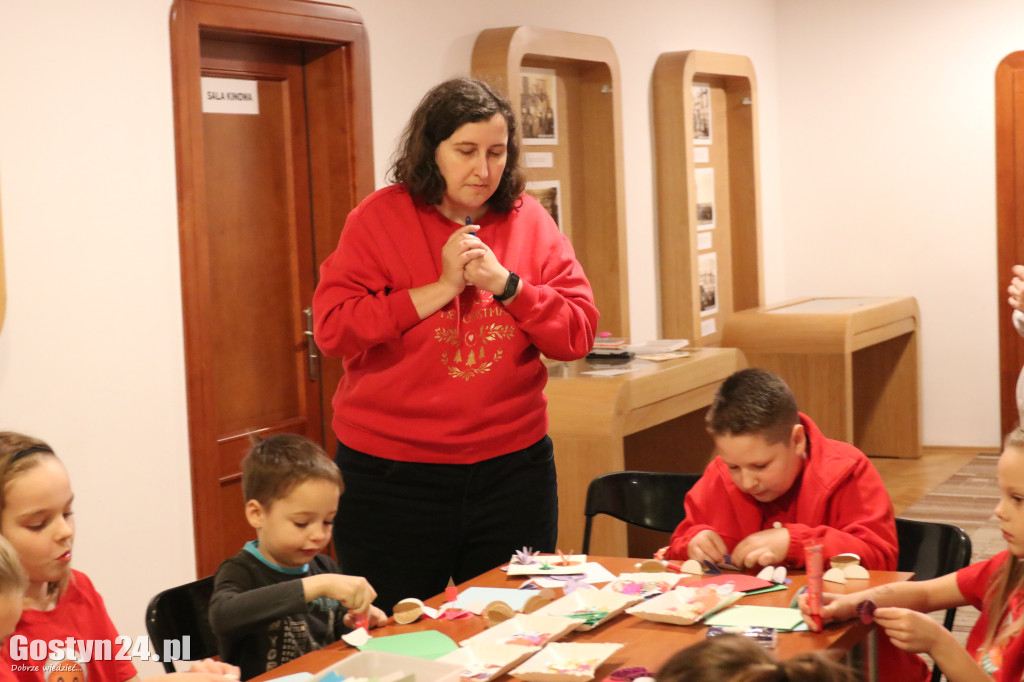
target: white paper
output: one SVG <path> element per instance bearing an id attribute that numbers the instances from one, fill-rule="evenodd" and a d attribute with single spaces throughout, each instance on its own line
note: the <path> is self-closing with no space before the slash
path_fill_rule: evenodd
<path id="1" fill-rule="evenodd" d="M 697 232 L 697 250 L 709 250 L 713 248 L 713 232 L 708 231 Z"/>
<path id="2" fill-rule="evenodd" d="M 617 577 L 600 564 L 596 562 L 587 562 L 584 566 L 584 575 L 580 580 L 587 583 L 601 583 L 613 580 Z M 533 577 L 532 582 L 543 588 L 560 588 L 566 585 L 568 581 L 555 579 L 544 577 Z"/>
<path id="3" fill-rule="evenodd" d="M 626 345 L 625 349 L 636 354 L 643 354 L 664 353 L 676 351 L 688 346 L 690 342 L 686 339 L 660 339 L 658 340 L 649 340 L 642 344 L 630 344 Z"/>
<path id="4" fill-rule="evenodd" d="M 716 332 L 716 327 L 715 318 L 708 318 L 701 321 L 701 333 L 702 337 L 711 335 Z"/>
<path id="5" fill-rule="evenodd" d="M 694 146 L 694 163 L 710 163 L 709 154 L 709 147 L 703 146 Z"/>
<path id="6" fill-rule="evenodd" d="M 636 370 L 632 368 L 625 368 L 621 369 L 604 369 L 581 372 L 581 375 L 586 375 L 604 377 L 609 377 L 630 372 Z"/>
<path id="7" fill-rule="evenodd" d="M 259 115 L 258 82 L 254 80 L 210 77 L 201 77 L 202 99 L 202 112 L 207 113 Z"/>
<path id="8" fill-rule="evenodd" d="M 530 168 L 553 168 L 554 164 L 553 159 L 553 153 L 549 152 L 526 152 L 523 156 L 523 166 Z"/>

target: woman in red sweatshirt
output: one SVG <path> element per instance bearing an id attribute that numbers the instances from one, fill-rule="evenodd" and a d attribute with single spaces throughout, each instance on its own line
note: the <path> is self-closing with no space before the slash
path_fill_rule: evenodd
<path id="1" fill-rule="evenodd" d="M 333 427 L 339 441 L 336 459 L 346 481 L 334 532 L 340 561 L 346 573 L 366 576 L 378 590 L 377 605 L 387 610 L 404 597 L 426 598 L 443 590 L 450 576 L 458 583 L 502 563 L 520 546 L 553 552 L 557 531 L 557 501 L 554 464 L 543 391 L 548 376 L 540 354 L 559 361 L 586 356 L 592 346 L 598 318 L 591 288 L 568 240 L 540 204 L 524 193 L 515 118 L 510 104 L 483 82 L 461 77 L 440 84 L 427 93 L 409 121 L 388 178 L 395 183 L 370 195 L 348 216 L 337 250 L 324 262 L 314 300 L 315 338 L 323 353 L 344 357 L 345 374 L 335 394 Z"/>

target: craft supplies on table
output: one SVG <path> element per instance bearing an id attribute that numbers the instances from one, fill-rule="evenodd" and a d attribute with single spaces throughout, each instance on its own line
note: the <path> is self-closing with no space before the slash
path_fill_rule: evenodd
<path id="1" fill-rule="evenodd" d="M 594 677 L 597 669 L 604 661 L 623 646 L 616 643 L 554 643 L 547 646 L 540 652 L 512 671 L 511 675 L 527 682 L 586 682 Z"/>
<path id="2" fill-rule="evenodd" d="M 586 631 L 594 628 L 622 613 L 628 607 L 641 601 L 642 597 L 638 595 L 625 595 L 611 591 L 597 590 L 577 590 L 539 609 L 536 613 L 544 615 L 562 616 L 576 620 L 578 624 L 577 629 Z"/>

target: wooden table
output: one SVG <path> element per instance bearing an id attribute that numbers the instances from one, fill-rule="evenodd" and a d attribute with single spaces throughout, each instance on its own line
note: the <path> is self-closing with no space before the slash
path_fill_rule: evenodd
<path id="1" fill-rule="evenodd" d="M 571 633 L 559 641 L 586 642 L 613 642 L 625 645 L 597 670 L 594 680 L 598 682 L 616 669 L 632 666 L 644 666 L 655 672 L 675 651 L 705 639 L 707 627 L 703 625 L 679 626 L 652 622 L 627 614 L 622 614 L 591 631 Z M 865 640 L 874 627 L 855 620 L 844 623 L 828 625 L 822 633 L 804 632 L 779 633 L 777 649 L 771 650 L 781 660 L 802 652 L 829 649 L 845 655 Z M 485 630 L 482 616 L 456 621 L 424 619 L 409 625 L 394 624 L 372 631 L 376 637 L 425 630 L 439 630 L 458 642 Z M 341 641 L 304 656 L 256 678 L 261 681 L 297 672 L 316 672 L 356 652 Z M 868 581 L 850 581 L 846 586 L 826 582 L 826 591 L 839 593 L 852 592 L 887 583 L 908 580 L 913 574 L 904 572 L 872 571 Z M 769 606 L 788 606 L 798 588 L 806 583 L 803 575 L 793 575 L 793 583 L 785 590 L 742 598 L 739 603 Z M 494 587 L 518 587 L 523 581 L 522 577 L 510 578 L 497 568 L 459 586 L 460 590 L 473 586 Z M 614 574 L 633 571 L 636 559 L 591 556 L 590 560 L 598 561 Z M 426 602 L 428 606 L 439 607 L 444 600 L 441 594 Z M 507 675 L 499 680 L 511 679 Z"/>
<path id="2" fill-rule="evenodd" d="M 750 365 L 762 367 L 781 375 L 794 391 L 800 409 L 809 415 L 827 437 L 852 443 L 869 455 L 916 458 L 921 456 L 920 388 L 918 348 L 919 309 L 913 297 L 806 298 L 738 312 L 724 320 L 722 345 L 742 349 Z"/>
<path id="3" fill-rule="evenodd" d="M 636 361 L 626 364 L 589 363 L 585 360 L 549 364 L 549 379 L 545 392 L 548 399 L 549 434 L 553 440 L 558 477 L 559 511 L 559 547 L 566 551 L 581 548 L 584 522 L 583 513 L 587 487 L 594 477 L 613 471 L 630 470 L 701 472 L 709 460 L 713 445 L 704 428 L 703 416 L 721 382 L 735 371 L 747 365 L 742 353 L 732 348 L 694 349 L 690 357 L 655 363 Z M 591 553 L 618 556 L 645 556 L 666 542 L 642 533 L 631 533 L 628 548 L 625 524 L 603 516 L 595 517 Z M 640 367 L 635 371 L 614 376 L 591 376 L 582 374 L 592 368 Z"/>

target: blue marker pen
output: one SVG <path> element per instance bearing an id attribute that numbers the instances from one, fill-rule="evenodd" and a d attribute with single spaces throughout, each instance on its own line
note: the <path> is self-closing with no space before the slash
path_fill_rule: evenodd
<path id="1" fill-rule="evenodd" d="M 468 215 L 465 220 L 465 225 L 472 225 L 472 218 Z M 473 231 L 468 234 L 476 235 L 476 231 Z"/>

